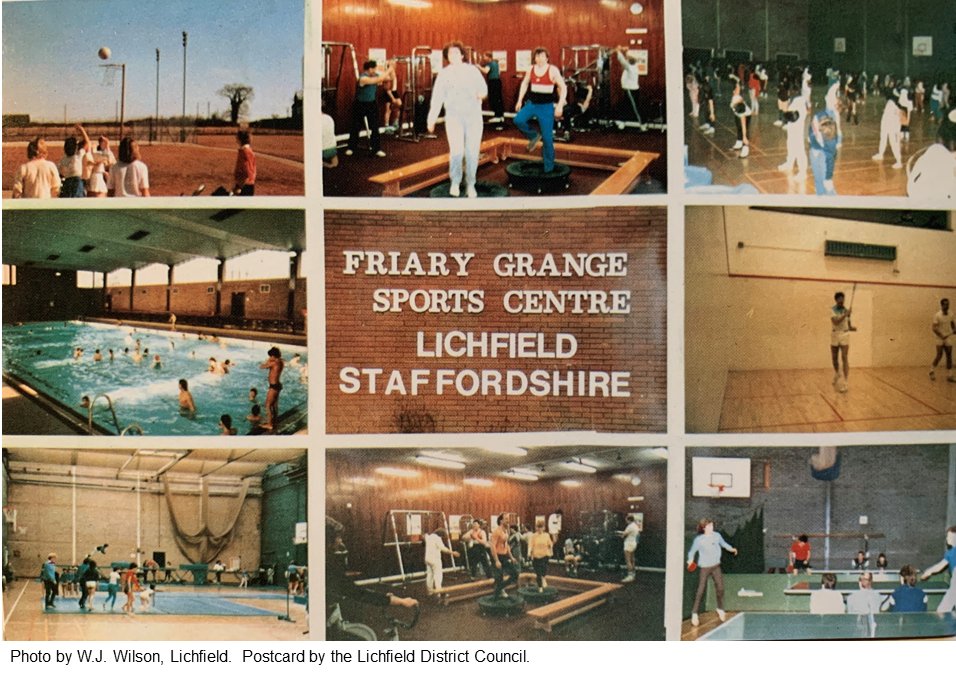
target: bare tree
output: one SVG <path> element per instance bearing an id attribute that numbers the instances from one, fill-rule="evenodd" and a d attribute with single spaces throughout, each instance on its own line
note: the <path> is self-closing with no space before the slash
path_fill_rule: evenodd
<path id="1" fill-rule="evenodd" d="M 244 84 L 236 83 L 228 84 L 218 91 L 217 95 L 225 97 L 229 100 L 230 110 L 230 120 L 235 125 L 239 120 L 240 116 L 244 116 L 248 110 L 248 102 L 254 98 L 254 92 L 253 87 Z"/>

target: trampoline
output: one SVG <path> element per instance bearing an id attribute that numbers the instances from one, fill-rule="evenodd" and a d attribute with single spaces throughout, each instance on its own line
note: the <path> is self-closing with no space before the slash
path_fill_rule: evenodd
<path id="1" fill-rule="evenodd" d="M 523 160 L 510 163 L 506 167 L 509 183 L 509 187 L 532 193 L 557 192 L 570 188 L 571 166 L 561 163 L 556 163 L 551 171 L 545 171 L 543 163 L 538 161 Z"/>

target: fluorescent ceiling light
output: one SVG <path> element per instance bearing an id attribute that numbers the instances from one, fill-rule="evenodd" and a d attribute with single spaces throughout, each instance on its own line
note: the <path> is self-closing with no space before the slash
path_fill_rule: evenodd
<path id="1" fill-rule="evenodd" d="M 442 492 L 453 492 L 457 490 L 457 486 L 449 484 L 441 483 L 434 483 L 431 485 L 432 489 Z"/>
<path id="2" fill-rule="evenodd" d="M 452 469 L 460 470 L 465 468 L 465 464 L 462 462 L 423 455 L 418 455 L 415 459 L 416 462 L 420 464 L 432 467 Z"/>
<path id="3" fill-rule="evenodd" d="M 466 463 L 464 457 L 460 454 L 448 452 L 440 450 L 420 450 L 420 455 L 437 459 L 461 463 Z"/>
<path id="4" fill-rule="evenodd" d="M 384 466 L 386 467 L 376 467 L 375 472 L 392 477 L 402 477 L 406 478 L 417 477 L 420 473 L 415 470 Z"/>
<path id="5" fill-rule="evenodd" d="M 493 481 L 489 479 L 471 477 L 463 479 L 463 483 L 474 486 L 485 487 L 489 487 L 493 485 Z"/>
<path id="6" fill-rule="evenodd" d="M 592 474 L 598 472 L 595 467 L 587 465 L 575 460 L 570 460 L 563 463 L 561 466 L 567 469 L 582 473 Z"/>
<path id="7" fill-rule="evenodd" d="M 527 449 L 521 447 L 504 445 L 498 446 L 497 445 L 484 448 L 489 453 L 520 457 L 526 456 L 528 453 Z"/>
<path id="8" fill-rule="evenodd" d="M 352 477 L 347 479 L 348 482 L 358 485 L 362 485 L 374 487 L 384 485 L 384 481 L 375 478 L 360 476 L 356 477 Z"/>
<path id="9" fill-rule="evenodd" d="M 627 498 L 628 503 L 629 502 L 639 502 L 644 500 L 646 498 L 643 496 L 632 496 Z"/>
<path id="10" fill-rule="evenodd" d="M 533 13 L 545 15 L 550 14 L 554 12 L 553 8 L 549 6 L 535 3 L 525 5 L 525 8 Z"/>
<path id="11" fill-rule="evenodd" d="M 581 486 L 581 482 L 576 480 L 563 480 L 559 482 L 562 486 L 572 488 L 576 488 Z"/>
<path id="12" fill-rule="evenodd" d="M 642 483 L 642 479 L 638 476 L 636 475 L 632 477 L 631 481 L 631 485 L 634 486 L 638 486 Z"/>

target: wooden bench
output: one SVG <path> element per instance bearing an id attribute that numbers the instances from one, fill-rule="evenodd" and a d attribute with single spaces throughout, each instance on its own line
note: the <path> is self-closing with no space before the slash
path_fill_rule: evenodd
<path id="1" fill-rule="evenodd" d="M 621 588 L 621 584 L 595 582 L 559 577 L 553 577 L 548 580 L 550 586 L 567 589 L 573 589 L 581 591 L 572 596 L 526 612 L 535 620 L 535 627 L 550 633 L 554 626 L 600 606 L 608 601 L 610 593 Z"/>
<path id="2" fill-rule="evenodd" d="M 588 169 L 611 172 L 610 177 L 601 183 L 592 193 L 602 195 L 629 194 L 648 165 L 661 155 L 657 153 L 561 143 L 555 143 L 556 161 L 572 166 Z M 447 180 L 449 155 L 446 153 L 370 177 L 369 180 L 383 185 L 383 197 L 400 197 Z M 526 151 L 527 141 L 515 138 L 500 137 L 483 142 L 480 147 L 479 165 L 510 159 L 539 160 L 540 154 L 531 154 Z"/>
<path id="3" fill-rule="evenodd" d="M 399 197 L 416 192 L 422 189 L 442 182 L 448 179 L 448 172 L 449 154 L 445 153 L 383 173 L 372 176 L 368 179 L 383 186 L 383 197 Z M 500 138 L 483 142 L 480 147 L 479 156 L 479 166 L 490 162 L 497 163 L 502 158 L 499 156 Z"/>
<path id="4" fill-rule="evenodd" d="M 481 580 L 443 587 L 440 591 L 433 591 L 433 595 L 438 595 L 441 603 L 446 606 L 453 602 L 465 600 L 490 594 L 494 591 L 494 579 L 484 579 Z"/>

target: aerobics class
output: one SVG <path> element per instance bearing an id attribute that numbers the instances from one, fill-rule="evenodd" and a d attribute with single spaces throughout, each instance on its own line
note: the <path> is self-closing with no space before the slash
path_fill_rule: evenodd
<path id="1" fill-rule="evenodd" d="M 814 0 L 793 2 L 682 0 L 684 142 L 687 149 L 685 188 L 691 194 L 764 194 L 902 196 L 932 200 L 953 199 L 956 110 L 953 99 L 956 82 L 956 35 L 952 27 L 951 0 Z"/>
<path id="2" fill-rule="evenodd" d="M 654 447 L 580 446 L 544 447 L 507 445 L 507 440 L 498 439 L 473 447 L 329 448 L 326 459 L 326 581 L 327 639 L 476 640 L 663 640 L 667 449 Z"/>
<path id="3" fill-rule="evenodd" d="M 322 118 L 324 195 L 333 196 L 494 197 L 552 195 L 610 195 L 664 193 L 667 187 L 663 0 L 569 0 L 528 3 L 511 0 L 327 0 L 322 3 Z"/>
<path id="4" fill-rule="evenodd" d="M 956 633 L 956 583 L 951 573 L 956 552 L 956 444 L 894 446 L 754 447 L 688 448 L 686 458 L 682 640 L 744 640 L 883 639 L 951 636 Z"/>
<path id="5" fill-rule="evenodd" d="M 952 343 L 956 279 L 952 263 L 956 258 L 955 211 L 935 211 L 716 206 L 687 208 L 685 221 L 686 425 L 690 433 L 837 432 L 921 430 L 951 430 L 956 427 L 956 371 L 953 367 Z"/>
<path id="6" fill-rule="evenodd" d="M 41 435 L 207 435 L 290 434 L 303 431 L 307 424 L 307 393 L 305 215 L 303 210 L 98 209 L 5 211 L 3 227 L 3 433 Z"/>
<path id="7" fill-rule="evenodd" d="M 299 640 L 308 638 L 308 536 L 307 461 L 305 449 L 51 449 L 7 447 L 3 451 L 3 531 L 4 639 L 13 641 L 148 640 Z"/>

